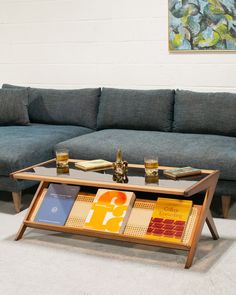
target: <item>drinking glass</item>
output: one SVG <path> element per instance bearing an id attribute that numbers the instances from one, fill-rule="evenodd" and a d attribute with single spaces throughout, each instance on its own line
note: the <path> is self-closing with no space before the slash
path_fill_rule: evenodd
<path id="1" fill-rule="evenodd" d="M 148 155 L 144 157 L 145 174 L 147 176 L 157 176 L 158 174 L 158 157 L 155 155 Z"/>
<path id="2" fill-rule="evenodd" d="M 56 152 L 56 163 L 57 173 L 61 174 L 70 172 L 69 171 L 69 151 L 66 149 L 57 149 Z"/>

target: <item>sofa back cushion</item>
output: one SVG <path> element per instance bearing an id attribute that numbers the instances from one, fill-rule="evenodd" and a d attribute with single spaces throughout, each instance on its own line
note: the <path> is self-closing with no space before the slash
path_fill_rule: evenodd
<path id="1" fill-rule="evenodd" d="M 0 126 L 13 125 L 29 125 L 30 121 L 29 122 L 28 109 L 28 93 L 26 89 L 0 89 Z"/>
<path id="2" fill-rule="evenodd" d="M 230 136 L 236 136 L 236 94 L 232 93 L 205 93 L 180 90 L 176 90 L 175 98 L 173 131 L 175 132 L 207 134 L 216 134 Z"/>
<path id="3" fill-rule="evenodd" d="M 172 125 L 172 116 L 174 95 L 174 91 L 170 90 L 135 90 L 125 89 L 103 88 L 102 91 L 99 108 L 97 125 L 98 129 L 105 129 L 112 128 L 121 129 L 148 130 L 171 131 Z"/>
<path id="4" fill-rule="evenodd" d="M 29 107 L 29 113 L 30 117 L 33 122 L 53 124 L 61 124 L 78 125 L 86 127 L 93 129 L 96 129 L 96 124 L 99 100 L 100 92 L 100 88 L 92 89 L 65 90 L 43 89 L 38 89 L 30 88 L 29 91 L 30 102 Z"/>
<path id="5" fill-rule="evenodd" d="M 96 124 L 100 93 L 101 92 L 100 88 L 83 89 L 69 90 L 64 90 L 46 89 L 32 88 L 28 87 L 29 97 L 29 116 L 31 121 L 37 123 L 55 124 L 72 125 L 77 125 L 87 127 L 92 129 L 96 129 Z M 7 84 L 3 84 L 3 88 L 20 87 Z"/>

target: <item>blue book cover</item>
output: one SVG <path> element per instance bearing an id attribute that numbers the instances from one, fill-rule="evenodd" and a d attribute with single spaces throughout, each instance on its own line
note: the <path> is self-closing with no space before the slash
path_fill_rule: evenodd
<path id="1" fill-rule="evenodd" d="M 76 186 L 67 185 L 61 184 L 50 184 L 50 185 L 39 209 L 34 220 L 33 221 L 59 225 L 64 225 L 67 219 L 80 189 L 80 187 Z"/>

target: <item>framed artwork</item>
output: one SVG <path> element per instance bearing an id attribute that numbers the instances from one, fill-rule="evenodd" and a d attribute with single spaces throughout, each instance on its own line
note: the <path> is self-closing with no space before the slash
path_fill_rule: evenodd
<path id="1" fill-rule="evenodd" d="M 169 50 L 174 52 L 197 51 L 236 51 L 236 0 L 169 0 Z"/>

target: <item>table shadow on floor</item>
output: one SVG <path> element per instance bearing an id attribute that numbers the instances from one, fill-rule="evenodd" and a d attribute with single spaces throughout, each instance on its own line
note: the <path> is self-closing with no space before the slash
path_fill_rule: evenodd
<path id="1" fill-rule="evenodd" d="M 28 229 L 21 240 L 15 243 L 23 243 L 29 245 L 33 245 L 36 247 L 49 247 L 60 253 L 60 251 L 68 251 L 77 255 L 93 255 L 106 259 L 116 259 L 124 261 L 132 261 L 135 263 L 141 263 L 158 267 L 160 266 L 168 268 L 184 269 L 187 256 L 187 252 L 179 250 L 144 245 L 112 240 L 60 233 L 46 231 L 33 229 Z M 227 252 L 229 248 L 231 248 L 235 241 L 234 239 L 230 239 L 222 238 L 218 240 L 214 240 L 209 236 L 202 236 L 197 248 L 197 251 L 192 266 L 190 270 L 196 272 L 208 272 Z M 15 236 L 11 236 L 6 239 L 9 240 L 14 240 Z"/>

